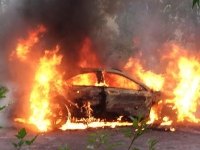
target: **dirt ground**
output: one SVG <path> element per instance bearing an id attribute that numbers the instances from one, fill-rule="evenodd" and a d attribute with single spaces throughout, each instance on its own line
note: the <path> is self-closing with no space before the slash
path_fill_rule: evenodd
<path id="1" fill-rule="evenodd" d="M 114 129 L 106 128 L 108 129 L 89 129 L 85 130 L 67 131 L 56 131 L 45 133 L 40 133 L 34 144 L 31 147 L 30 145 L 29 150 L 59 150 L 57 149 L 66 145 L 72 150 L 84 150 L 89 143 L 86 139 L 91 133 L 95 133 L 101 130 L 105 132 L 110 133 L 109 142 L 110 144 L 119 142 L 123 142 L 123 145 L 114 148 L 114 150 L 127 150 L 130 143 L 130 139 L 124 137 L 124 134 L 119 127 Z M 200 130 L 198 126 L 186 126 L 184 127 L 180 127 L 174 132 L 166 131 L 163 129 L 154 128 L 149 132 L 143 135 L 135 141 L 133 147 L 137 147 L 141 150 L 148 150 L 147 142 L 149 138 L 154 138 L 158 140 L 158 142 L 156 146 L 156 150 L 200 150 Z M 5 128 L 0 131 L 0 143 L 1 147 L 0 150 L 15 150 L 15 149 L 11 142 L 17 142 L 16 137 L 13 135 L 17 134 L 17 128 Z M 32 138 L 38 133 L 28 131 L 27 140 Z M 99 150 L 104 150 L 108 146 L 104 146 L 99 148 Z M 28 149 L 29 147 L 23 146 L 23 150 Z"/>

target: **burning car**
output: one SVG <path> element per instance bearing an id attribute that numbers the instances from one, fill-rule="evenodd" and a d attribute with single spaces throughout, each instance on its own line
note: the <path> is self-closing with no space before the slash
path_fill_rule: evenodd
<path id="1" fill-rule="evenodd" d="M 53 116 L 53 121 L 54 127 L 59 127 L 63 125 L 68 119 L 77 118 L 87 118 L 92 117 L 104 119 L 113 119 L 116 117 L 123 116 L 125 117 L 130 116 L 137 117 L 141 115 L 145 118 L 149 118 L 150 110 L 153 104 L 157 102 L 156 98 L 154 97 L 152 92 L 147 86 L 123 72 L 119 70 L 115 69 L 87 68 L 82 68 L 72 77 L 66 81 L 67 86 L 65 89 L 65 93 L 57 95 L 53 98 L 54 103 L 53 104 L 55 116 Z"/>

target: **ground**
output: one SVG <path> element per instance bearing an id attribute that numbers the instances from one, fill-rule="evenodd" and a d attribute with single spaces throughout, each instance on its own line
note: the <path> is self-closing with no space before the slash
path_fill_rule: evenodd
<path id="1" fill-rule="evenodd" d="M 188 149 L 193 150 L 199 150 L 200 145 L 199 141 L 200 133 L 200 129 L 197 127 L 190 127 L 186 126 L 178 129 L 174 132 L 168 131 L 163 130 L 165 129 L 160 129 L 154 128 L 149 132 L 139 137 L 133 145 L 141 150 L 148 150 L 147 142 L 149 138 L 154 138 L 158 140 L 158 142 L 156 146 L 156 150 L 184 150 Z M 72 150 L 84 150 L 89 143 L 86 139 L 91 133 L 95 133 L 101 129 L 90 129 L 86 130 L 66 131 L 56 131 L 45 133 L 40 133 L 34 144 L 28 150 L 58 150 L 58 148 L 67 145 Z M 0 140 L 1 150 L 16 150 L 10 141 L 17 142 L 15 135 L 19 131 L 15 128 L 5 128 L 0 131 Z M 110 143 L 123 142 L 124 144 L 113 149 L 116 150 L 127 150 L 130 143 L 130 139 L 124 137 L 124 135 L 120 128 L 112 129 L 108 128 L 103 130 L 104 132 L 108 132 L 111 134 L 109 139 Z M 34 137 L 37 133 L 29 131 L 28 132 L 27 138 L 30 139 Z M 101 150 L 106 150 L 105 146 L 98 149 Z M 26 146 L 22 148 L 22 150 L 28 149 Z"/>

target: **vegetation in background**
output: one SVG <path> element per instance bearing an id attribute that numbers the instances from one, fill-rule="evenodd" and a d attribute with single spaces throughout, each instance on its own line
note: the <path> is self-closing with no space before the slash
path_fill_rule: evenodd
<path id="1" fill-rule="evenodd" d="M 193 4 L 192 7 L 193 9 L 195 5 L 196 5 L 200 6 L 200 4 L 199 0 L 193 0 Z"/>

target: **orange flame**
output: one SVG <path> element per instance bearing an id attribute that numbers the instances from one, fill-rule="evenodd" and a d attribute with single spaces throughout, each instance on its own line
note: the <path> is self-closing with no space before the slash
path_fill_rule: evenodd
<path id="1" fill-rule="evenodd" d="M 61 64 L 62 56 L 57 54 L 59 50 L 59 46 L 57 46 L 55 50 L 50 51 L 46 50 L 44 55 L 39 59 L 39 63 L 36 69 L 35 76 L 29 101 L 30 101 L 30 115 L 28 119 L 20 118 L 16 118 L 13 120 L 20 122 L 31 124 L 35 125 L 40 131 L 47 131 L 52 129 L 52 122 L 51 117 L 54 115 L 52 111 L 51 106 L 52 105 L 51 100 L 55 95 L 59 94 L 64 95 L 63 84 L 66 84 L 62 80 L 64 73 L 59 73 L 57 67 Z M 33 32 L 29 32 L 30 37 L 26 40 L 20 40 L 16 48 L 16 52 L 12 53 L 11 58 L 15 53 L 16 58 L 25 63 L 29 63 L 28 59 L 29 57 L 28 53 L 32 50 L 32 46 L 38 41 L 38 34 L 45 31 L 45 28 L 41 28 Z M 93 120 L 91 115 L 90 104 L 87 104 L 87 108 L 90 120 L 87 125 L 83 123 L 75 122 L 71 122 L 71 120 L 68 120 L 65 125 L 62 126 L 61 130 L 72 129 L 84 129 L 88 127 L 100 127 L 109 126 L 113 127 L 121 125 L 131 125 L 131 123 L 125 122 L 106 122 L 98 120 Z M 99 65 L 95 54 L 91 52 L 91 44 L 90 40 L 86 37 L 80 56 L 83 56 L 80 62 L 80 66 L 85 67 L 89 66 L 90 58 L 94 62 L 93 65 Z M 89 75 L 78 76 L 70 81 L 68 82 L 73 82 L 73 84 L 94 85 L 99 86 L 94 79 L 97 77 L 93 76 Z"/>
<path id="2" fill-rule="evenodd" d="M 130 58 L 124 68 L 126 70 L 131 70 L 130 73 L 133 77 L 135 76 L 139 78 L 142 82 L 146 84 L 147 86 L 156 91 L 160 91 L 162 88 L 165 80 L 163 76 L 158 74 L 156 74 L 151 71 L 145 71 L 142 66 L 140 60 L 136 59 Z"/>
<path id="3" fill-rule="evenodd" d="M 24 61 L 27 59 L 27 54 L 29 53 L 30 49 L 34 44 L 38 42 L 39 38 L 38 40 L 38 36 L 41 32 L 42 33 L 46 32 L 46 28 L 44 26 L 40 25 L 39 25 L 37 29 L 38 30 L 30 30 L 28 33 L 29 37 L 28 35 L 28 39 L 24 40 L 25 39 L 19 39 L 19 41 L 17 45 L 16 51 L 13 51 L 10 57 L 10 60 L 12 60 L 14 56 L 15 54 L 16 56 L 19 60 Z"/>
<path id="4" fill-rule="evenodd" d="M 175 98 L 170 100 L 175 103 L 174 104 L 174 108 L 178 110 L 177 111 L 178 122 L 187 121 L 192 122 L 196 122 L 196 123 L 200 121 L 200 119 L 196 118 L 194 113 L 196 112 L 199 96 L 200 86 L 200 75 L 199 77 L 200 69 L 200 64 L 199 60 L 195 57 L 195 55 L 190 52 L 189 56 L 188 50 L 182 49 L 176 45 L 172 45 L 172 51 L 170 54 L 170 58 L 174 64 L 178 64 L 176 65 L 178 66 L 169 64 L 168 68 L 167 73 L 169 77 L 173 77 L 175 79 L 176 85 L 173 91 L 174 97 Z M 162 58 L 166 59 L 169 58 L 165 56 Z M 171 71 L 174 70 L 174 72 Z"/>
<path id="5" fill-rule="evenodd" d="M 83 40 L 83 45 L 80 51 L 79 56 L 80 59 L 79 64 L 80 67 L 100 67 L 100 64 L 95 53 L 92 49 L 92 44 L 90 39 L 89 38 L 85 38 L 84 42 Z"/>
<path id="6" fill-rule="evenodd" d="M 53 92 L 58 91 L 61 89 L 62 85 L 62 74 L 61 74 L 57 71 L 56 66 L 60 65 L 62 57 L 61 55 L 57 55 L 56 53 L 57 53 L 59 49 L 58 46 L 55 50 L 51 51 L 45 51 L 45 53 L 44 57 L 40 59 L 40 61 L 35 77 L 35 82 L 30 97 L 31 106 L 32 114 L 29 119 L 31 123 L 36 125 L 40 131 L 46 131 L 50 128 L 51 122 L 50 124 L 50 119 L 47 117 L 51 115 L 50 105 L 51 97 L 50 93 L 52 93 L 52 87 L 55 88 Z"/>
<path id="7" fill-rule="evenodd" d="M 132 75 L 137 77 L 153 90 L 158 91 L 162 91 L 174 98 L 168 98 L 162 99 L 164 103 L 159 103 L 152 108 L 150 115 L 150 119 L 149 123 L 152 123 L 157 120 L 162 120 L 161 125 L 171 125 L 173 121 L 169 119 L 174 116 L 168 116 L 161 118 L 160 113 L 162 111 L 162 107 L 169 104 L 172 105 L 171 111 L 176 111 L 177 119 L 176 122 L 182 122 L 184 121 L 198 123 L 200 119 L 195 116 L 197 109 L 198 104 L 198 100 L 200 96 L 200 76 L 199 78 L 200 70 L 200 61 L 195 55 L 192 51 L 187 50 L 177 45 L 173 45 L 168 49 L 167 53 L 162 55 L 162 60 L 168 62 L 165 75 L 159 75 L 155 74 L 151 71 L 144 71 L 142 67 L 141 62 L 137 59 L 130 58 L 128 62 L 125 67 L 125 69 L 131 71 Z"/>

